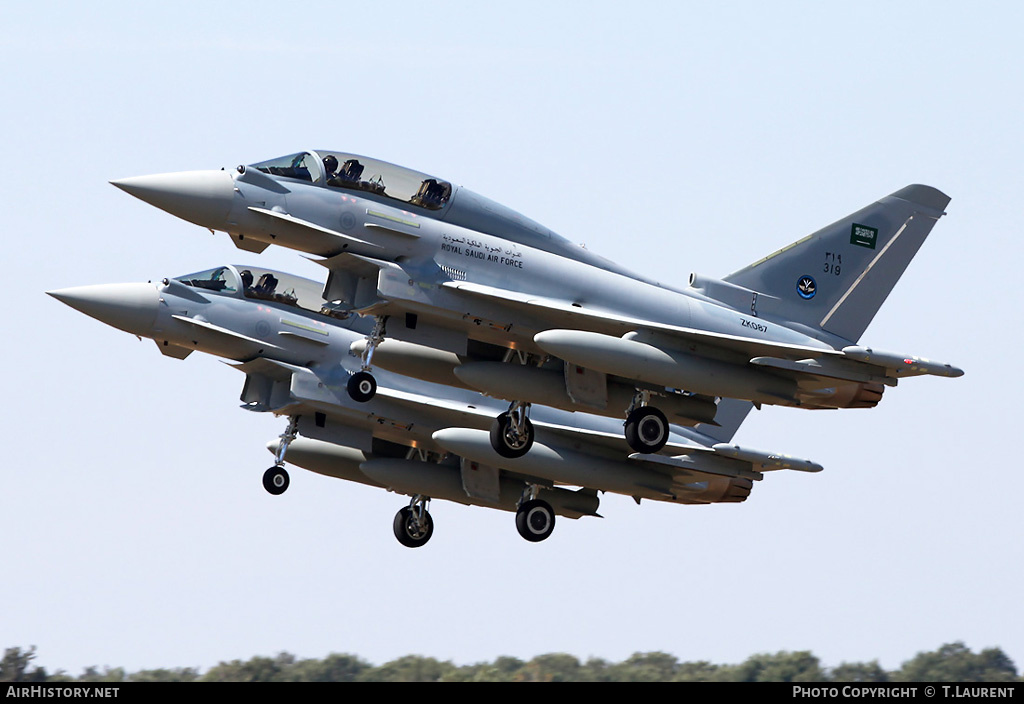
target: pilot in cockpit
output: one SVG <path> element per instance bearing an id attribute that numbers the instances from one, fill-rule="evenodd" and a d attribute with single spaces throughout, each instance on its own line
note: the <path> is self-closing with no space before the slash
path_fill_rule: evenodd
<path id="1" fill-rule="evenodd" d="M 338 159 L 333 155 L 328 155 L 322 159 L 325 170 L 325 175 L 326 181 L 330 184 L 332 180 L 337 179 Z"/>
<path id="2" fill-rule="evenodd" d="M 274 295 L 276 287 L 278 283 L 278 279 L 268 272 L 263 274 L 257 283 L 253 288 L 253 292 L 261 296 L 271 297 Z"/>
<path id="3" fill-rule="evenodd" d="M 338 171 L 329 173 L 327 180 L 328 185 L 332 186 L 356 188 L 362 188 L 363 184 L 360 181 L 364 168 L 357 159 L 348 159 Z M 334 168 L 337 169 L 337 159 L 331 156 L 325 158 L 325 167 L 327 164 L 327 159 L 333 159 Z"/>
<path id="4" fill-rule="evenodd" d="M 450 194 L 450 185 L 432 178 L 428 178 L 422 182 L 417 193 L 410 201 L 414 204 L 430 208 L 436 210 L 443 206 Z"/>

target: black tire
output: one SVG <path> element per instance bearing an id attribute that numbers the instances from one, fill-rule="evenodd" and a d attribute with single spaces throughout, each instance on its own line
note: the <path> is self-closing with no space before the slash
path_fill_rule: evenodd
<path id="1" fill-rule="evenodd" d="M 516 512 L 516 526 L 518 531 L 523 538 L 531 542 L 540 542 L 549 537 L 553 531 L 555 523 L 555 514 L 551 506 L 546 501 L 535 499 L 522 504 Z"/>
<path id="2" fill-rule="evenodd" d="M 496 417 L 490 429 L 490 441 L 493 449 L 500 455 L 507 458 L 516 458 L 524 456 L 532 447 L 534 440 L 534 430 L 529 418 L 525 420 L 526 437 L 522 439 L 517 439 L 511 436 L 511 421 L 508 411 Z"/>
<path id="3" fill-rule="evenodd" d="M 282 467 L 273 466 L 266 471 L 263 476 L 263 485 L 267 492 L 273 495 L 279 495 L 284 493 L 287 489 L 290 483 L 290 478 L 288 472 Z"/>
<path id="4" fill-rule="evenodd" d="M 424 545 L 430 540 L 433 530 L 432 519 L 428 511 L 424 511 L 422 522 L 418 529 L 414 525 L 412 509 L 404 506 L 396 515 L 393 522 L 394 533 L 399 542 L 406 547 L 415 548 Z"/>
<path id="5" fill-rule="evenodd" d="M 357 402 L 364 403 L 373 398 L 377 389 L 377 385 L 373 375 L 363 370 L 352 375 L 347 382 L 347 391 L 351 398 Z"/>
<path id="6" fill-rule="evenodd" d="M 669 425 L 666 417 L 659 409 L 650 406 L 635 409 L 629 414 L 625 426 L 625 435 L 627 442 L 634 451 L 641 453 L 652 453 L 657 452 L 663 448 L 667 442 L 669 435 Z"/>

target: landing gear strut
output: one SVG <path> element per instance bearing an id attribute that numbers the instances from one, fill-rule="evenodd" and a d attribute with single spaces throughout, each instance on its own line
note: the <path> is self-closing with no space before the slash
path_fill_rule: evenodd
<path id="1" fill-rule="evenodd" d="M 394 533 L 399 542 L 406 547 L 415 548 L 426 544 L 432 535 L 433 529 L 432 519 L 427 509 L 427 505 L 430 499 L 421 495 L 415 495 L 408 506 L 402 508 L 396 515 L 393 522 Z"/>
<path id="2" fill-rule="evenodd" d="M 534 429 L 528 417 L 530 403 L 513 401 L 508 411 L 497 416 L 492 424 L 490 432 L 490 441 L 493 449 L 500 455 L 507 458 L 516 458 L 521 457 L 529 451 L 534 441 Z"/>
<path id="3" fill-rule="evenodd" d="M 553 531 L 555 523 L 555 514 L 551 506 L 545 501 L 536 498 L 537 490 L 536 485 L 530 485 L 525 492 L 516 514 L 516 526 L 518 531 L 523 538 L 531 542 L 540 542 L 550 536 Z"/>
<path id="4" fill-rule="evenodd" d="M 360 403 L 366 402 L 373 398 L 377 389 L 376 381 L 370 371 L 373 355 L 376 348 L 383 340 L 385 335 L 387 316 L 376 316 L 375 324 L 367 339 L 367 344 L 362 354 L 360 371 L 350 377 L 347 384 L 347 390 L 351 398 Z"/>
<path id="5" fill-rule="evenodd" d="M 627 442 L 632 449 L 639 453 L 655 453 L 662 449 L 668 441 L 669 433 L 669 424 L 665 414 L 655 407 L 648 405 L 650 395 L 648 391 L 638 390 L 627 412 L 624 431 Z"/>
<path id="6" fill-rule="evenodd" d="M 292 416 L 285 431 L 281 436 L 275 456 L 275 465 L 266 470 L 263 476 L 263 485 L 267 492 L 273 495 L 283 494 L 287 489 L 290 483 L 290 478 L 285 466 L 284 457 L 290 444 L 297 436 L 297 430 L 298 416 Z"/>

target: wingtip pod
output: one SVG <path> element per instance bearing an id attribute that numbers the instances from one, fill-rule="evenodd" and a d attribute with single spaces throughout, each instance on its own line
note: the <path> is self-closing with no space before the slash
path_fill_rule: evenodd
<path id="1" fill-rule="evenodd" d="M 956 378 L 964 375 L 964 371 L 956 366 L 919 357 L 885 352 L 862 346 L 849 346 L 842 349 L 843 354 L 847 357 L 858 361 L 884 367 L 891 372 L 890 376 L 903 377 L 908 376 L 929 375 L 950 378 Z"/>
<path id="2" fill-rule="evenodd" d="M 935 211 L 937 215 L 944 215 L 951 198 L 940 190 L 930 186 L 919 184 L 911 184 L 893 193 L 891 197 L 899 198 Z"/>
<path id="3" fill-rule="evenodd" d="M 751 463 L 760 471 L 784 469 L 815 473 L 824 470 L 823 466 L 810 460 L 797 458 L 786 455 L 771 453 L 726 443 L 719 443 L 711 446 L 715 453 L 727 457 Z"/>

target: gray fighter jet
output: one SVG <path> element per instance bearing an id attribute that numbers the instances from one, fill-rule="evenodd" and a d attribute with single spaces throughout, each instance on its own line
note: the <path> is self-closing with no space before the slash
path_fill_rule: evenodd
<path id="1" fill-rule="evenodd" d="M 401 544 L 415 548 L 429 541 L 434 525 L 427 508 L 430 497 L 516 512 L 516 526 L 523 537 L 536 543 L 551 534 L 556 514 L 572 518 L 597 515 L 599 490 L 635 497 L 687 504 L 744 501 L 765 471 L 785 468 L 813 472 L 822 470 L 813 462 L 738 446 L 728 442 L 750 409 L 749 402 L 723 401 L 719 424 L 671 431 L 661 454 L 629 454 L 614 419 L 539 407 L 535 412 L 536 443 L 528 458 L 504 458 L 493 451 L 487 430 L 502 405 L 477 393 L 383 372 L 374 398 L 358 403 L 348 393 L 349 380 L 363 362 L 349 350 L 354 341 L 361 341 L 370 322 L 351 315 L 321 298 L 322 283 L 259 267 L 224 266 L 159 282 L 85 286 L 48 292 L 56 299 L 115 328 L 154 340 L 162 354 L 184 360 L 194 349 L 225 358 L 246 376 L 241 398 L 247 410 L 288 416 L 287 430 L 270 446 L 276 461 L 263 475 L 264 487 L 272 494 L 283 493 L 291 482 L 284 461 L 324 474 L 412 496 L 395 517 L 393 529 Z"/>
<path id="2" fill-rule="evenodd" d="M 492 447 L 504 457 L 521 457 L 534 443 L 529 405 L 564 400 L 610 416 L 625 417 L 625 438 L 637 453 L 657 452 L 669 438 L 669 424 L 707 424 L 709 404 L 721 397 L 813 409 L 872 408 L 903 377 L 921 375 L 960 376 L 962 371 L 951 365 L 863 346 L 856 343 L 947 205 L 950 198 L 930 186 L 910 185 L 720 280 L 692 273 L 687 287 L 664 286 L 584 250 L 511 210 L 441 179 L 366 157 L 321 150 L 304 152 L 227 171 L 199 171 L 130 178 L 112 182 L 126 192 L 191 222 L 230 234 L 239 247 L 259 252 L 271 243 L 319 256 L 331 273 L 323 297 L 346 310 L 377 320 L 363 347 L 363 368 L 350 379 L 351 397 L 366 401 L 374 395 L 373 361 L 414 376 L 442 351 L 459 356 L 452 373 L 465 384 L 511 403 L 491 424 Z M 384 360 L 373 355 L 386 337 L 408 343 Z"/>

